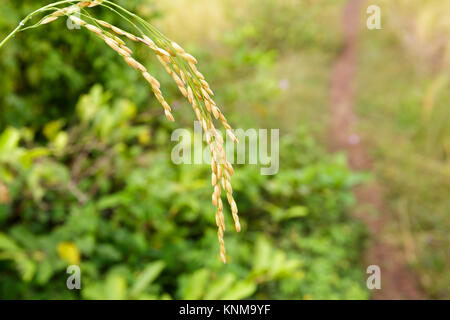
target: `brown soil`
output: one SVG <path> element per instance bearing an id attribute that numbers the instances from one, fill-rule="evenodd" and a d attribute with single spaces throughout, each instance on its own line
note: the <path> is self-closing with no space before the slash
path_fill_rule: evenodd
<path id="1" fill-rule="evenodd" d="M 347 152 L 350 166 L 354 169 L 370 171 L 372 166 L 371 160 L 366 151 L 366 146 L 361 142 L 356 130 L 358 119 L 354 112 L 355 74 L 357 66 L 358 42 L 360 28 L 366 25 L 359 19 L 365 11 L 362 0 L 348 0 L 343 16 L 343 29 L 345 40 L 344 46 L 334 65 L 331 76 L 330 100 L 331 106 L 330 128 L 331 150 L 343 150 Z M 383 202 L 382 189 L 375 181 L 358 187 L 353 191 L 362 209 L 355 211 L 354 215 L 366 224 L 371 234 L 370 243 L 366 251 L 364 259 L 366 266 L 377 265 L 381 268 L 381 290 L 373 289 L 373 299 L 424 299 L 425 297 L 419 287 L 417 279 L 408 267 L 403 249 L 395 246 L 386 239 L 389 238 L 387 228 L 393 225 L 392 217 Z M 374 215 L 372 211 L 376 211 L 378 215 Z"/>

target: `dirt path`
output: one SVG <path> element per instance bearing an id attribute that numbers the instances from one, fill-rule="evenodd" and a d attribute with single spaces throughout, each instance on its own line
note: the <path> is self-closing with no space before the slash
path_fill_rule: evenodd
<path id="1" fill-rule="evenodd" d="M 360 21 L 361 13 L 365 12 L 362 0 L 348 0 L 343 16 L 343 30 L 345 38 L 345 45 L 340 55 L 335 62 L 331 76 L 330 101 L 331 105 L 330 136 L 333 150 L 345 150 L 348 154 L 350 166 L 357 170 L 370 170 L 372 166 L 371 161 L 359 137 L 356 133 L 357 117 L 354 112 L 355 74 L 357 66 L 358 40 L 360 28 L 365 25 Z M 369 228 L 371 235 L 370 243 L 365 255 L 365 265 L 379 265 L 381 270 L 381 290 L 373 290 L 373 299 L 421 299 L 425 297 L 419 288 L 415 275 L 407 268 L 405 256 L 402 249 L 394 246 L 388 242 L 387 227 L 391 225 L 392 215 L 387 211 L 382 198 L 382 189 L 375 181 L 357 188 L 354 192 L 359 204 L 366 209 L 353 213 L 356 217 L 362 220 Z M 374 208 L 379 214 L 374 215 L 368 207 Z"/>

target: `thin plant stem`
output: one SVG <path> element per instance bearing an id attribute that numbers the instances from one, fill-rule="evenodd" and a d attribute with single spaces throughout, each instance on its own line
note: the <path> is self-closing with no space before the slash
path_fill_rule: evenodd
<path id="1" fill-rule="evenodd" d="M 22 26 L 23 28 L 27 22 L 35 15 L 39 13 L 43 12 L 52 7 L 68 3 L 73 3 L 73 0 L 63 0 L 65 1 L 61 1 L 55 2 L 40 8 L 31 13 L 24 18 L 20 23 L 8 36 L 4 38 L 0 44 L 0 48 L 2 48 L 4 44 L 22 30 Z"/>

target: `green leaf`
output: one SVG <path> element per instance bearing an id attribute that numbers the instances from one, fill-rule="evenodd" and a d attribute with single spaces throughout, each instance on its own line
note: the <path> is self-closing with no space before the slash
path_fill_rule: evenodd
<path id="1" fill-rule="evenodd" d="M 286 210 L 281 220 L 291 219 L 294 218 L 303 217 L 307 215 L 308 213 L 308 208 L 304 206 L 293 206 Z"/>
<path id="2" fill-rule="evenodd" d="M 271 258 L 271 250 L 270 243 L 264 237 L 260 237 L 257 241 L 255 251 L 255 256 L 253 262 L 253 269 L 255 273 L 260 273 L 264 272 L 268 269 L 269 265 L 269 262 Z"/>
<path id="3" fill-rule="evenodd" d="M 82 96 L 77 105 L 76 108 L 77 113 L 82 122 L 87 122 L 94 119 L 98 113 L 104 102 L 107 99 L 104 94 L 103 89 L 100 85 L 95 85 L 87 95 Z"/>
<path id="4" fill-rule="evenodd" d="M 122 300 L 126 298 L 127 284 L 125 279 L 123 276 L 116 274 L 109 274 L 106 280 L 105 291 L 105 292 L 107 299 L 112 300 Z"/>
<path id="5" fill-rule="evenodd" d="M 158 276 L 161 273 L 165 266 L 164 262 L 160 261 L 158 261 L 148 265 L 141 273 L 136 280 L 135 284 L 131 291 L 131 295 L 135 296 L 139 294 L 147 288 Z"/>
<path id="6" fill-rule="evenodd" d="M 62 153 L 66 147 L 69 140 L 69 135 L 65 132 L 59 132 L 56 136 L 53 142 L 53 145 L 56 150 L 57 153 Z"/>
<path id="7" fill-rule="evenodd" d="M 26 282 L 31 281 L 35 273 L 36 268 L 36 264 L 30 259 L 28 258 L 24 255 L 19 255 L 21 256 L 16 257 L 15 261 L 18 268 L 22 275 L 22 279 Z"/>
<path id="8" fill-rule="evenodd" d="M 232 285 L 236 278 L 233 274 L 229 273 L 221 277 L 213 282 L 208 289 L 206 295 L 205 293 L 204 299 L 208 300 L 212 300 L 219 299 L 221 295 L 229 289 Z"/>
<path id="9" fill-rule="evenodd" d="M 189 300 L 197 300 L 202 298 L 205 292 L 205 288 L 208 281 L 210 275 L 210 271 L 206 269 L 201 269 L 192 274 L 188 276 L 184 279 L 185 281 L 183 285 L 183 295 L 182 299 Z"/>
<path id="10" fill-rule="evenodd" d="M 6 235 L 2 233 L 0 233 L 0 250 L 7 251 L 16 251 L 20 250 L 20 249 L 14 240 L 13 240 Z"/>
<path id="11" fill-rule="evenodd" d="M 222 299 L 227 300 L 238 300 L 246 298 L 250 296 L 255 292 L 257 288 L 256 284 L 250 281 L 243 281 L 239 282 L 229 290 L 226 293 L 222 298 Z"/>
<path id="12" fill-rule="evenodd" d="M 20 131 L 14 128 L 10 127 L 9 126 L 0 136 L 0 153 L 5 153 L 13 151 L 18 145 L 20 138 Z"/>
<path id="13" fill-rule="evenodd" d="M 14 261 L 17 268 L 21 274 L 23 281 L 27 282 L 31 280 L 36 270 L 36 266 L 34 262 L 29 258 L 27 256 L 24 250 L 17 245 L 16 242 L 6 235 L 0 232 L 0 260 L 10 260 Z"/>
<path id="14" fill-rule="evenodd" d="M 36 274 L 36 281 L 40 284 L 42 285 L 48 283 L 49 280 L 53 274 L 53 268 L 52 264 L 48 258 L 38 264 Z"/>
<path id="15" fill-rule="evenodd" d="M 51 141 L 53 141 L 64 125 L 65 123 L 64 119 L 60 119 L 58 120 L 52 121 L 46 124 L 43 129 L 43 134 L 44 132 L 45 137 Z"/>
<path id="16" fill-rule="evenodd" d="M 19 160 L 21 164 L 24 168 L 29 168 L 32 164 L 33 161 L 38 158 L 46 156 L 50 154 L 49 150 L 45 148 L 35 148 L 26 151 L 20 156 Z"/>

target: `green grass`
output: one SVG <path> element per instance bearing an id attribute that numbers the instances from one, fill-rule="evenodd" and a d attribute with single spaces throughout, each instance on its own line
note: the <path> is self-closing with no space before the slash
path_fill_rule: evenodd
<path id="1" fill-rule="evenodd" d="M 450 257 L 448 251 L 450 244 L 450 221 L 448 217 L 450 206 L 449 188 L 450 184 L 450 116 L 448 109 L 450 99 L 449 80 L 440 72 L 430 73 L 414 57 L 409 55 L 389 32 L 372 32 L 368 31 L 363 34 L 359 68 L 357 104 L 361 122 L 361 130 L 373 148 L 371 151 L 375 161 L 375 174 L 385 188 L 392 221 L 396 221 L 394 242 L 403 247 L 409 263 L 415 268 L 426 292 L 433 298 L 450 298 Z"/>

